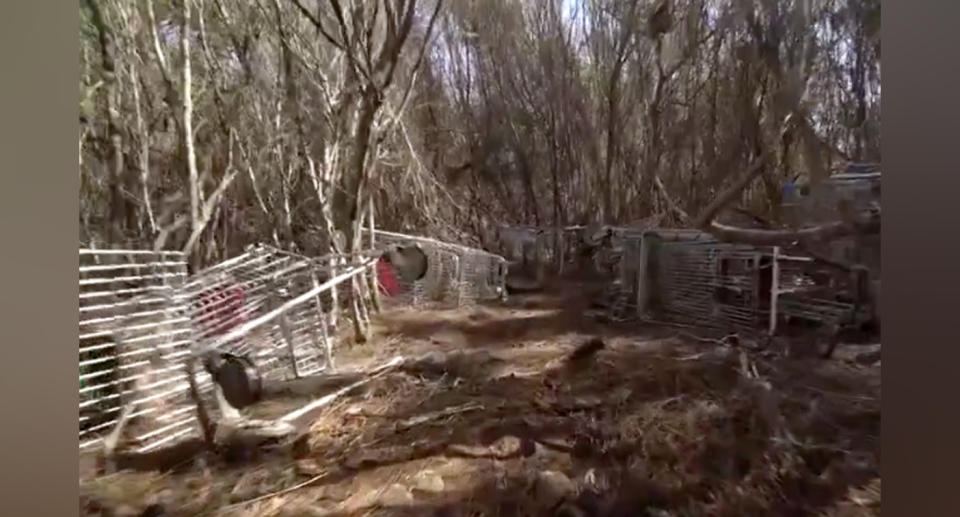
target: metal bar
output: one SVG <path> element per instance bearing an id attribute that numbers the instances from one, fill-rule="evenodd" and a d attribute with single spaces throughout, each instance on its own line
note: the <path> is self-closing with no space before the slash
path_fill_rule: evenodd
<path id="1" fill-rule="evenodd" d="M 142 441 L 152 437 L 157 436 L 165 432 L 176 428 L 181 427 L 194 421 L 195 417 L 191 416 L 189 417 L 178 421 L 163 427 L 154 430 L 138 436 L 135 438 Z"/>
<path id="2" fill-rule="evenodd" d="M 779 259 L 784 261 L 803 262 L 809 263 L 810 262 L 814 262 L 814 259 L 810 257 L 798 256 L 779 255 Z"/>
<path id="3" fill-rule="evenodd" d="M 107 249 L 91 249 L 79 248 L 79 255 L 137 255 L 141 256 L 145 255 L 166 256 L 184 256 L 183 252 L 179 251 L 167 251 L 137 250 Z"/>
<path id="4" fill-rule="evenodd" d="M 210 350 L 218 348 L 223 344 L 246 334 L 251 330 L 258 327 L 268 321 L 272 320 L 284 311 L 308 300 L 321 292 L 352 278 L 357 275 L 365 271 L 375 263 L 375 259 L 365 259 L 360 265 L 325 282 L 319 286 L 308 291 L 290 300 L 268 313 L 246 323 L 219 338 L 209 345 Z"/>
<path id="5" fill-rule="evenodd" d="M 777 320 L 777 307 L 780 291 L 779 287 L 780 273 L 779 255 L 780 247 L 773 247 L 772 262 L 770 298 L 769 335 L 773 336 L 776 332 Z"/>
<path id="6" fill-rule="evenodd" d="M 80 266 L 79 271 L 80 273 L 91 272 L 112 271 L 117 270 L 143 268 L 176 267 L 185 266 L 187 262 L 171 262 L 165 261 L 163 262 L 131 263 L 127 263 L 104 265 Z"/>
<path id="7" fill-rule="evenodd" d="M 154 351 L 144 347 L 143 349 L 127 352 L 113 356 L 88 360 L 79 362 L 79 367 L 89 366 L 94 364 L 98 364 L 114 360 L 120 357 L 131 357 L 137 355 L 142 355 L 151 353 Z M 190 352 L 174 352 L 160 357 L 161 359 L 168 360 L 188 354 Z M 177 345 L 159 345 L 155 348 L 173 348 Z"/>
<path id="8" fill-rule="evenodd" d="M 151 370 L 147 372 L 122 379 L 114 382 L 127 382 L 149 376 L 154 374 L 175 371 L 181 368 L 179 365 L 169 367 Z M 109 370 L 102 370 L 88 374 L 80 375 L 80 379 L 88 379 L 100 377 L 113 372 L 113 368 Z M 150 361 L 142 361 L 135 363 L 121 365 L 118 369 L 130 369 L 150 365 Z M 79 393 L 84 393 L 107 385 L 93 386 L 80 389 Z"/>
<path id="9" fill-rule="evenodd" d="M 166 443 L 172 442 L 172 441 L 184 436 L 191 434 L 197 430 L 193 429 L 185 429 L 185 430 L 172 434 L 166 437 L 149 444 L 138 449 L 138 452 L 143 453 L 157 448 Z"/>
<path id="10" fill-rule="evenodd" d="M 110 297 L 123 294 L 134 294 L 143 293 L 161 290 L 173 290 L 174 288 L 169 285 L 154 285 L 141 288 L 135 288 L 110 291 L 96 291 L 78 294 L 80 300 L 98 297 Z"/>
<path id="11" fill-rule="evenodd" d="M 79 307 L 79 312 L 91 312 L 103 310 L 113 310 L 123 307 L 141 305 L 145 305 L 168 302 L 170 298 L 140 298 L 132 300 L 111 304 L 104 304 L 85 306 Z M 81 324 L 86 323 L 82 321 Z"/>
<path id="12" fill-rule="evenodd" d="M 111 342 L 79 348 L 79 354 L 84 354 L 116 347 L 116 343 L 111 341 Z M 190 340 L 182 340 L 155 346 L 158 348 L 171 348 L 190 343 Z M 148 338 L 133 338 L 142 341 L 150 339 Z M 177 333 L 186 333 L 190 330 L 184 330 Z M 155 335 L 150 337 L 156 337 Z M 129 343 L 130 340 L 126 341 Z"/>
<path id="13" fill-rule="evenodd" d="M 162 279 L 178 277 L 183 277 L 183 273 L 160 273 L 152 275 L 146 275 L 122 277 L 102 278 L 83 279 L 79 280 L 79 286 L 100 285 L 118 282 L 130 282 L 155 279 Z"/>
<path id="14" fill-rule="evenodd" d="M 90 339 L 98 337 L 108 337 L 112 335 L 116 332 L 129 332 L 164 326 L 179 323 L 184 323 L 189 322 L 189 318 L 177 318 L 172 320 L 147 323 L 143 324 L 126 327 L 121 327 L 117 329 L 98 331 L 85 334 L 80 334 L 79 339 L 81 340 Z"/>
<path id="15" fill-rule="evenodd" d="M 109 395 L 96 400 L 88 401 L 84 402 L 79 405 L 79 409 L 93 406 L 95 404 L 109 400 L 118 399 L 122 396 L 136 393 L 137 391 L 141 391 L 186 378 L 185 375 L 178 378 L 174 378 L 168 379 L 162 382 L 143 387 L 137 390 L 125 390 L 119 393 Z M 189 388 L 188 383 L 182 383 L 167 391 L 147 397 L 133 401 L 132 404 L 140 404 L 156 400 L 185 391 Z"/>
<path id="16" fill-rule="evenodd" d="M 165 308 L 156 310 L 136 312 L 137 313 L 122 314 L 115 316 L 106 317 L 87 320 L 80 320 L 79 324 L 80 326 L 105 323 L 127 319 L 166 314 L 174 311 L 175 309 Z"/>
<path id="17" fill-rule="evenodd" d="M 110 427 L 117 423 L 119 419 L 117 418 L 103 422 L 79 433 L 79 438 Z M 193 405 L 189 405 L 185 407 L 163 413 L 155 418 L 158 420 L 168 419 L 172 417 L 194 409 Z M 135 418 L 157 412 L 157 408 L 147 408 L 130 414 L 130 418 Z M 103 413 L 113 413 L 120 412 L 123 408 L 118 405 L 103 411 Z M 80 422 L 90 419 L 87 417 L 81 417 Z"/>
<path id="18" fill-rule="evenodd" d="M 461 251 L 469 251 L 478 254 L 494 256 L 498 255 L 477 248 L 441 241 L 425 237 L 404 234 L 382 230 L 375 230 L 375 234 L 396 239 L 414 241 L 433 245 L 438 247 Z M 361 231 L 370 231 L 365 228 L 361 228 Z"/>

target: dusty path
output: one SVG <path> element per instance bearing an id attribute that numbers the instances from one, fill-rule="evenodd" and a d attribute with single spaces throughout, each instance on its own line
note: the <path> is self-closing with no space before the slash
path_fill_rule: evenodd
<path id="1" fill-rule="evenodd" d="M 839 362 L 801 361 L 745 356 L 760 380 L 745 378 L 739 352 L 679 337 L 675 329 L 608 326 L 584 317 L 584 285 L 566 291 L 514 298 L 505 306 L 487 306 L 455 311 L 392 310 L 378 318 L 373 342 L 340 351 L 342 368 L 360 368 L 399 354 L 426 357 L 417 364 L 382 379 L 334 404 L 313 427 L 309 441 L 294 457 L 265 457 L 252 464 L 228 467 L 214 464 L 175 474 L 121 474 L 83 489 L 105 506 L 125 501 L 134 513 L 156 502 L 170 515 L 511 515 L 868 515 L 879 514 L 879 370 Z M 565 360 L 570 352 L 593 337 L 601 337 L 606 347 L 578 362 Z"/>

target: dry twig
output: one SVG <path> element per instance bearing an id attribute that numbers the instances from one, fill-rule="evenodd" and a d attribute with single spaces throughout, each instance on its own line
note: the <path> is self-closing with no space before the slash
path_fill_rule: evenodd
<path id="1" fill-rule="evenodd" d="M 397 423 L 396 428 L 399 430 L 406 430 L 433 420 L 449 417 L 468 412 L 485 409 L 483 405 L 478 403 L 468 403 L 459 406 L 451 407 L 417 416 L 405 420 Z"/>

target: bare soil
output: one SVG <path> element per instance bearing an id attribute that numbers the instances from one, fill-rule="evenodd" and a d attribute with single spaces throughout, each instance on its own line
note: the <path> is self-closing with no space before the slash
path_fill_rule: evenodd
<path id="1" fill-rule="evenodd" d="M 368 368 L 398 355 L 420 358 L 331 404 L 313 425 L 308 438 L 292 454 L 269 454 L 239 465 L 205 457 L 171 472 L 128 472 L 81 481 L 81 515 L 233 515 L 237 516 L 470 515 L 620 515 L 625 516 L 880 515 L 880 368 L 845 360 L 793 359 L 711 343 L 670 327 L 603 324 L 586 317 L 588 285 L 567 285 L 564 290 L 513 298 L 506 304 L 445 311 L 392 310 L 378 316 L 370 343 L 341 349 L 338 356 L 340 370 Z M 248 412 L 257 417 L 277 416 L 323 393 L 267 401 Z M 605 346 L 574 361 L 570 353 L 594 337 Z"/>

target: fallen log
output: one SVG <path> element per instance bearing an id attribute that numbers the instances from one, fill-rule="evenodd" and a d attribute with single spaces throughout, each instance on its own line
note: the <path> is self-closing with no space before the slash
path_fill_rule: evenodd
<path id="1" fill-rule="evenodd" d="M 790 229 L 776 230 L 739 228 L 711 221 L 704 229 L 720 240 L 756 245 L 781 245 L 797 242 L 806 242 L 825 241 L 853 234 L 872 234 L 880 232 L 881 222 L 880 212 L 876 211 L 862 215 L 852 221 L 836 221 L 816 226 L 796 230 Z"/>
<path id="2" fill-rule="evenodd" d="M 326 374 L 314 375 L 293 380 L 279 381 L 268 381 L 264 383 L 262 395 L 264 399 L 283 397 L 298 397 L 309 396 L 328 392 L 358 381 L 364 378 L 368 374 L 364 372 L 342 372 Z"/>

